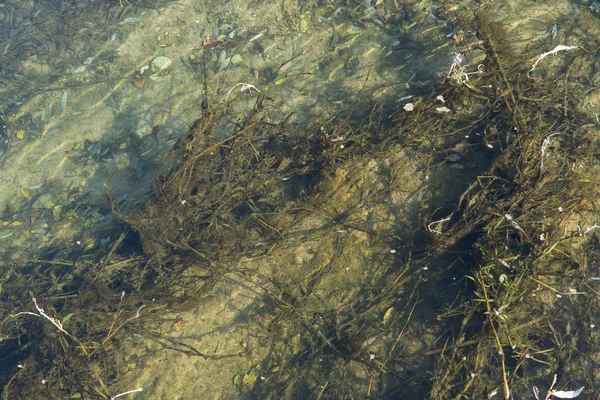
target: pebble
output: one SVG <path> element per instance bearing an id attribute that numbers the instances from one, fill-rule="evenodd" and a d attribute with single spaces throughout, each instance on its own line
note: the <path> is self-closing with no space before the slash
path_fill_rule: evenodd
<path id="1" fill-rule="evenodd" d="M 220 65 L 218 72 L 219 72 L 225 69 L 229 66 L 231 62 L 231 58 L 226 58 Z"/>
<path id="2" fill-rule="evenodd" d="M 144 88 L 145 84 L 145 82 L 142 75 L 140 74 L 135 74 L 132 83 L 132 85 L 137 88 L 140 89 Z"/>
<path id="3" fill-rule="evenodd" d="M 52 209 L 56 204 L 54 200 L 52 195 L 49 193 L 44 193 L 37 198 L 32 205 L 33 210 L 34 209 Z"/>
<path id="4" fill-rule="evenodd" d="M 302 33 L 306 33 L 308 29 L 308 22 L 307 24 L 306 20 L 301 20 L 300 23 L 300 30 Z"/>
<path id="5" fill-rule="evenodd" d="M 457 162 L 461 160 L 461 156 L 457 153 L 452 153 L 447 156 L 446 159 L 451 162 Z"/>
<path id="6" fill-rule="evenodd" d="M 220 63 L 224 62 L 227 57 L 227 53 L 225 49 L 223 49 L 219 54 L 217 62 Z"/>
<path id="7" fill-rule="evenodd" d="M 164 56 L 159 56 L 152 60 L 150 67 L 152 74 L 156 75 L 170 67 L 173 61 L 169 58 Z"/>
<path id="8" fill-rule="evenodd" d="M 242 57 L 238 54 L 236 54 L 231 57 L 231 64 L 234 65 L 235 65 L 241 62 L 242 61 Z"/>

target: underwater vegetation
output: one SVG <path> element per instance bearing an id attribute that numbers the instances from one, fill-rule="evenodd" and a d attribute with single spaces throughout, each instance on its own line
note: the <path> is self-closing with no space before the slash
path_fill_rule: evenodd
<path id="1" fill-rule="evenodd" d="M 215 101 L 207 89 L 205 57 L 197 60 L 204 73 L 202 115 L 166 157 L 174 162 L 171 171 L 156 178 L 152 197 L 137 210 L 122 210 L 108 187 L 106 194 L 120 220 L 111 233 L 112 241 L 84 253 L 50 252 L 42 259 L 3 270 L 0 289 L 2 380 L 5 398 L 113 398 L 123 381 L 151 366 L 152 356 L 159 352 L 177 352 L 211 365 L 235 359 L 245 362 L 224 384 L 239 398 L 487 398 L 493 396 L 524 398 L 548 391 L 548 396 L 572 398 L 593 388 L 593 370 L 599 350 L 594 318 L 600 296 L 594 285 L 599 273 L 594 200 L 597 196 L 598 123 L 583 111 L 580 102 L 589 89 L 573 76 L 589 55 L 580 46 L 518 55 L 510 45 L 505 28 L 482 14 L 467 12 L 457 22 L 472 48 L 454 54 L 449 70 L 430 93 L 390 105 L 367 95 L 356 105 L 324 122 L 298 125 L 277 114 L 277 100 L 265 90 L 246 83 L 230 83 L 224 102 Z M 471 52 L 483 55 L 481 66 L 470 65 Z M 200 324 L 202 317 L 216 316 L 214 326 Z M 250 97 L 249 107 L 232 107 Z"/>

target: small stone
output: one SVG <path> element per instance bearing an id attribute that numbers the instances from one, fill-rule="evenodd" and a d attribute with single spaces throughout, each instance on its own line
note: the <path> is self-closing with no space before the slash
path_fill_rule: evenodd
<path id="1" fill-rule="evenodd" d="M 133 86 L 139 89 L 140 89 L 144 88 L 145 84 L 145 82 L 141 74 L 137 74 L 137 72 L 134 76 L 132 83 Z"/>
<path id="2" fill-rule="evenodd" d="M 183 320 L 177 320 L 172 324 L 171 329 L 172 332 L 181 332 L 185 324 Z"/>
<path id="3" fill-rule="evenodd" d="M 301 20 L 300 23 L 300 31 L 303 33 L 307 32 L 308 28 L 308 24 L 306 20 Z"/>
<path id="4" fill-rule="evenodd" d="M 242 61 L 242 57 L 238 54 L 236 54 L 231 57 L 231 64 L 234 65 L 235 65 L 241 62 Z"/>
<path id="5" fill-rule="evenodd" d="M 457 162 L 461 160 L 461 156 L 457 153 L 452 153 L 447 156 L 446 159 L 451 162 Z"/>
<path id="6" fill-rule="evenodd" d="M 159 56 L 152 60 L 150 67 L 153 75 L 156 75 L 164 71 L 170 67 L 173 61 L 169 58 L 164 56 Z"/>
<path id="7" fill-rule="evenodd" d="M 59 219 L 63 209 L 63 206 L 61 205 L 55 205 L 52 209 L 52 215 L 55 220 L 57 220 Z"/>
<path id="8" fill-rule="evenodd" d="M 49 193 L 45 193 L 38 197 L 32 205 L 33 210 L 34 209 L 51 209 L 55 206 L 55 202 L 52 195 Z"/>

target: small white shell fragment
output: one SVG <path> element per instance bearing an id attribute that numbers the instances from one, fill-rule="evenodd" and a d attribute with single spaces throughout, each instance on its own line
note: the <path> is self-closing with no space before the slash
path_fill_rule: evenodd
<path id="1" fill-rule="evenodd" d="M 438 95 L 436 98 L 436 100 L 441 101 L 439 102 L 445 103 L 444 97 L 442 95 Z"/>
<path id="2" fill-rule="evenodd" d="M 409 112 L 414 110 L 414 104 L 412 103 L 408 103 L 403 107 L 405 111 L 409 111 Z"/>
<path id="3" fill-rule="evenodd" d="M 461 160 L 461 156 L 457 153 L 452 153 L 447 156 L 446 159 L 451 162 L 457 162 Z"/>
<path id="4" fill-rule="evenodd" d="M 404 96 L 396 100 L 396 102 L 401 102 L 409 99 L 415 96 L 413 95 L 406 95 L 408 96 Z"/>
<path id="5" fill-rule="evenodd" d="M 141 20 L 142 19 L 141 15 L 145 14 L 143 13 L 139 15 L 141 16 L 133 17 L 128 17 L 119 22 L 119 25 L 124 25 L 122 24 L 137 22 Z"/>
<path id="6" fill-rule="evenodd" d="M 0 239 L 4 239 L 10 237 L 15 232 L 8 232 L 4 233 L 0 233 Z"/>
<path id="7" fill-rule="evenodd" d="M 452 111 L 448 108 L 444 106 L 445 107 L 438 107 L 437 106 L 436 111 L 441 112 L 448 113 Z"/>
<path id="8" fill-rule="evenodd" d="M 255 41 L 256 40 L 262 37 L 263 35 L 262 31 L 261 33 L 259 33 L 255 35 L 251 38 L 250 37 L 249 42 Z"/>
<path id="9" fill-rule="evenodd" d="M 66 108 L 67 104 L 67 100 L 68 96 L 67 94 L 67 90 L 64 90 L 61 96 L 60 102 L 60 106 L 61 110 L 64 110 Z"/>
<path id="10" fill-rule="evenodd" d="M 87 66 L 88 65 L 84 65 L 77 67 L 72 73 L 73 75 L 77 74 L 81 74 L 82 73 L 86 70 Z"/>

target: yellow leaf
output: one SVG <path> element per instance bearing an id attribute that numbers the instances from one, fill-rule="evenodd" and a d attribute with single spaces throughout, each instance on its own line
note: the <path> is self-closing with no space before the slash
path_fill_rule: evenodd
<path id="1" fill-rule="evenodd" d="M 88 243 L 87 243 L 83 249 L 83 252 L 85 252 L 89 251 L 93 249 L 95 245 L 95 240 L 94 242 L 93 240 Z"/>
<path id="2" fill-rule="evenodd" d="M 242 386 L 243 384 L 243 376 L 240 374 L 236 374 L 238 375 L 235 375 L 233 380 L 234 384 L 234 385 L 238 386 Z"/>
<path id="3" fill-rule="evenodd" d="M 67 322 L 73 317 L 74 313 L 70 313 L 68 314 L 63 318 L 61 322 L 62 322 L 62 324 L 66 323 Z"/>
<path id="4" fill-rule="evenodd" d="M 252 373 L 250 374 L 248 374 L 244 375 L 243 379 L 243 383 L 244 387 L 248 387 L 253 386 L 256 381 L 258 377 L 258 376 Z"/>
<path id="5" fill-rule="evenodd" d="M 32 196 L 30 191 L 24 188 L 21 188 L 21 192 L 22 196 L 28 200 L 31 200 Z"/>
<path id="6" fill-rule="evenodd" d="M 386 310 L 386 311 L 383 318 L 383 322 L 384 326 L 388 327 L 392 315 L 394 311 L 394 307 L 391 307 Z"/>

